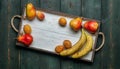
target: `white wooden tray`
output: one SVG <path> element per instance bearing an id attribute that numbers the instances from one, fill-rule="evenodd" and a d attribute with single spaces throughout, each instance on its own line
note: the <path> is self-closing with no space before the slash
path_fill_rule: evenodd
<path id="1" fill-rule="evenodd" d="M 19 17 L 17 18 L 21 18 L 21 22 L 18 36 L 21 33 L 19 32 L 23 32 L 23 27 L 25 24 L 29 24 L 32 28 L 32 33 L 33 39 L 34 39 L 32 44 L 30 45 L 31 46 L 26 48 L 30 48 L 35 50 L 42 51 L 50 53 L 57 54 L 57 55 L 59 54 L 55 53 L 55 49 L 56 45 L 62 44 L 63 41 L 67 39 L 71 41 L 72 43 L 73 44 L 77 42 L 81 35 L 81 31 L 76 32 L 72 31 L 69 25 L 70 20 L 76 17 L 78 16 L 76 16 L 70 15 L 58 12 L 51 11 L 47 10 L 39 9 L 39 10 L 43 11 L 45 15 L 45 19 L 43 21 L 39 21 L 36 17 L 33 21 L 30 21 L 26 19 L 23 18 L 26 16 L 25 9 L 23 14 L 22 16 L 16 15 L 11 19 L 11 24 L 14 29 L 14 31 L 15 29 L 17 33 L 18 31 L 14 26 L 13 24 L 14 18 Z M 82 60 L 90 62 L 93 62 L 94 55 L 95 51 L 99 50 L 101 47 L 102 49 L 102 47 L 104 43 L 104 34 L 101 32 L 99 32 L 99 28 L 98 30 L 95 34 L 91 34 L 93 38 L 94 42 L 93 46 L 93 50 L 90 52 L 85 56 L 79 59 Z M 65 17 L 67 19 L 67 23 L 66 27 L 61 27 L 58 23 L 58 21 L 60 17 Z M 101 46 L 97 49 L 95 49 L 96 44 L 97 40 L 97 38 L 99 34 L 103 36 L 103 40 Z M 18 46 L 25 47 L 27 46 L 25 46 L 22 44 L 18 42 L 16 42 L 17 47 Z M 85 21 L 90 20 L 92 19 L 84 18 L 83 17 L 83 21 L 82 23 L 83 25 Z M 99 27 L 100 27 L 100 23 L 101 22 L 97 21 L 99 23 Z"/>

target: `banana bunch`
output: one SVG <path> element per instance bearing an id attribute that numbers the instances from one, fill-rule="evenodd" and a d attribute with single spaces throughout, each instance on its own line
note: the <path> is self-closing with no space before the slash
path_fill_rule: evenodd
<path id="1" fill-rule="evenodd" d="M 84 29 L 82 29 L 82 34 L 79 40 L 77 40 L 79 41 L 75 43 L 71 48 L 64 50 L 61 52 L 60 53 L 61 56 L 71 56 L 73 58 L 79 58 L 87 54 L 87 52 L 88 54 L 90 50 L 91 51 L 93 44 L 93 39 L 91 35 L 84 31 Z"/>
<path id="2" fill-rule="evenodd" d="M 79 51 L 75 53 L 70 57 L 74 58 L 78 58 L 82 57 L 90 52 L 92 48 L 93 44 L 93 39 L 91 35 L 85 32 L 87 39 L 87 40 L 83 48 Z"/>
<path id="3" fill-rule="evenodd" d="M 73 54 L 81 48 L 82 48 L 83 45 L 86 41 L 86 37 L 84 29 L 82 29 L 82 34 L 79 40 L 77 40 L 79 41 L 75 43 L 71 48 L 64 50 L 61 52 L 60 53 L 61 56 L 68 56 Z"/>

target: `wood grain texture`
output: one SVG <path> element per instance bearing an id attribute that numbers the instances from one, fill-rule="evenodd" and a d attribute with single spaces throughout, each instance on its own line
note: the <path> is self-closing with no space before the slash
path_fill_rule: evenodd
<path id="1" fill-rule="evenodd" d="M 119 52 L 120 46 L 120 40 L 119 33 L 120 35 L 119 29 L 120 23 L 119 18 L 120 20 L 120 8 L 119 10 L 120 3 L 119 5 L 120 1 L 118 0 L 0 0 L 0 43 L 0 69 L 119 69 L 119 64 L 120 64 L 119 60 L 120 56 Z M 17 14 L 21 15 L 24 7 L 28 2 L 29 2 L 33 3 L 36 7 L 40 7 L 46 9 L 57 11 L 59 11 L 70 14 L 77 15 L 85 17 L 92 18 L 99 20 L 103 21 L 102 22 L 100 31 L 102 31 L 105 35 L 106 39 L 104 47 L 100 51 L 96 53 L 95 58 L 93 63 L 88 63 L 80 61 L 73 60 L 64 58 L 50 54 L 42 52 L 35 51 L 27 49 L 21 48 L 15 46 L 15 42 L 14 38 L 16 38 L 17 33 L 15 33 L 12 29 L 10 25 L 10 20 L 12 17 L 12 16 Z M 18 29 L 19 25 L 19 20 L 15 19 L 15 25 Z M 101 42 L 101 36 L 98 40 L 98 46 Z"/>
<path id="2" fill-rule="evenodd" d="M 8 65 L 9 67 L 8 62 L 9 64 L 8 55 L 8 17 L 7 19 L 8 15 L 8 4 L 7 0 L 3 0 L 5 1 L 0 1 L 0 69 L 5 69 L 9 68 Z"/>
<path id="3" fill-rule="evenodd" d="M 21 65 L 21 69 L 59 69 L 60 67 L 59 60 L 60 59 L 55 57 L 57 56 L 52 55 L 42 52 L 37 52 L 33 50 L 23 49 L 21 49 L 21 55 L 20 53 L 21 59 L 20 57 L 21 61 L 20 63 Z M 40 6 L 44 6 L 42 5 L 47 6 L 49 5 L 47 4 L 45 3 L 47 2 L 41 2 L 45 4 L 41 5 L 43 4 L 40 4 L 41 1 L 40 0 L 38 4 L 38 0 L 32 0 L 34 1 L 28 0 L 25 1 L 22 1 L 21 3 L 21 7 L 29 2 L 29 1 L 35 5 L 35 7 L 40 8 Z M 55 4 L 56 5 L 58 5 L 57 1 L 52 1 L 51 0 L 51 4 L 53 2 L 54 4 L 53 6 L 52 5 L 50 9 L 57 10 L 59 7 L 56 6 L 56 8 L 51 8 L 54 7 Z"/>
<path id="4" fill-rule="evenodd" d="M 82 4 L 81 5 L 82 1 L 81 3 L 82 0 L 61 0 L 61 12 L 62 12 L 73 15 L 81 16 Z"/>
<path id="5" fill-rule="evenodd" d="M 0 10 L 1 8 L 0 13 L 0 17 L 1 15 L 0 20 L 0 24 L 1 22 L 0 28 L 1 26 L 0 33 L 1 31 L 0 36 L 1 40 L 0 41 L 0 68 L 2 69 L 6 69 L 19 68 L 18 51 L 20 51 L 16 49 L 15 44 L 15 40 L 14 40 L 16 35 L 15 33 L 11 28 L 10 24 L 10 20 L 13 15 L 16 15 L 13 13 L 20 12 L 19 9 L 20 4 L 18 4 L 19 2 L 20 1 L 16 1 L 12 0 L 14 1 L 9 0 L 9 2 L 6 0 L 3 1 L 0 1 L 0 6 L 1 4 Z M 18 6 L 13 6 L 17 4 Z M 14 5 L 11 3 L 14 2 Z M 13 11 L 16 10 L 18 11 Z M 15 22 L 17 22 L 16 20 Z M 18 64 L 16 64 L 17 62 Z"/>
<path id="6" fill-rule="evenodd" d="M 119 14 L 120 10 L 118 6 L 120 6 L 119 2 L 120 4 L 120 0 L 116 0 L 116 1 L 113 0 L 113 10 L 112 8 L 113 12 L 112 20 L 113 18 L 112 25 L 112 35 L 113 35 L 111 39 L 112 39 L 111 46 L 112 44 L 111 53 L 111 60 L 112 58 L 111 62 L 112 61 L 111 65 L 111 69 L 113 66 L 113 69 L 118 69 L 120 66 L 119 67 L 120 62 L 118 61 L 120 57 L 120 54 L 118 54 L 120 51 L 120 36 L 119 38 L 120 31 L 119 33 L 120 29 L 119 30 L 120 22 L 120 12 Z M 113 52 L 112 50 L 113 48 Z"/>
<path id="7" fill-rule="evenodd" d="M 110 67 L 112 66 L 109 64 L 111 64 L 111 60 L 110 55 L 111 57 L 110 53 L 110 49 L 112 49 L 111 46 L 112 41 L 111 40 L 111 35 L 112 37 L 111 30 L 111 19 L 109 19 L 113 16 L 111 16 L 112 12 L 112 10 L 110 6 L 111 4 L 112 6 L 112 2 L 110 1 L 102 1 L 102 16 L 103 14 L 102 19 L 102 25 L 103 23 L 102 28 L 103 33 L 104 32 L 106 39 L 104 46 L 104 47 L 101 54 L 102 54 L 101 57 L 102 57 L 101 60 L 102 58 L 101 64 L 101 68 L 104 69 L 114 69 Z M 103 6 L 104 6 L 104 7 L 103 8 Z M 109 17 L 109 15 L 110 15 L 110 16 Z M 108 25 L 109 25 L 109 26 L 108 27 Z M 106 27 L 108 28 L 105 28 Z M 106 61 L 106 59 L 107 59 L 107 60 Z"/>
<path id="8" fill-rule="evenodd" d="M 63 0 L 65 1 L 61 0 L 61 12 L 62 12 L 73 15 L 81 16 L 82 8 L 82 6 L 81 1 L 83 0 Z M 61 69 L 79 69 L 80 68 L 80 64 L 75 61 L 71 60 L 72 59 L 61 58 Z"/>
<path id="9" fill-rule="evenodd" d="M 35 62 L 40 60 L 39 55 L 35 52 L 30 51 L 32 50 L 25 49 L 21 49 L 20 56 L 20 68 L 23 69 L 31 69 L 36 68 L 34 69 L 39 69 L 40 67 L 39 63 Z M 39 7 L 39 1 L 37 0 L 21 0 L 21 10 L 23 11 L 25 6 L 27 5 L 25 4 L 32 3 L 35 7 Z M 23 12 L 22 13 L 23 15 Z M 32 66 L 33 65 L 35 66 Z"/>
<path id="10" fill-rule="evenodd" d="M 93 18 L 94 19 L 101 20 L 101 0 L 82 0 L 82 16 L 84 17 Z M 86 63 L 81 63 L 81 64 L 80 68 L 83 69 L 99 69 L 97 68 L 102 69 L 100 68 L 101 66 L 101 51 L 104 51 L 102 50 L 99 52 L 95 53 L 95 55 L 94 62 L 91 64 L 87 64 L 86 66 Z M 100 45 L 101 39 L 99 38 L 97 42 L 97 46 L 96 44 L 97 47 Z M 101 28 L 100 26 L 100 30 L 101 32 Z M 102 25 L 102 24 L 101 23 L 101 25 Z M 97 58 L 99 59 L 96 59 Z"/>
<path id="11" fill-rule="evenodd" d="M 7 39 L 8 47 L 8 59 L 9 63 L 8 61 L 9 67 L 8 65 L 9 69 L 14 69 L 15 68 L 19 69 L 20 66 L 19 61 L 19 50 L 16 46 L 15 44 L 16 40 L 15 39 L 17 35 L 17 34 L 12 28 L 10 25 L 11 18 L 15 15 L 18 14 L 20 15 L 21 11 L 20 10 L 20 1 L 12 0 L 10 0 L 6 3 L 8 3 L 8 8 L 7 6 L 8 12 L 8 16 L 6 17 L 7 19 L 8 29 L 7 27 L 8 31 L 8 35 L 7 33 L 8 37 L 8 41 Z M 20 20 L 15 19 L 15 20 L 14 23 L 15 21 L 15 26 L 18 28 Z"/>
<path id="12" fill-rule="evenodd" d="M 60 60 L 59 60 L 60 58 L 57 57 L 56 55 L 49 55 L 47 54 L 45 55 L 45 57 L 43 56 L 42 59 L 43 59 L 48 61 L 46 61 L 46 64 L 44 64 L 45 65 L 45 68 L 42 68 L 42 69 L 45 69 L 46 68 L 46 69 L 60 69 Z M 48 9 L 48 10 L 59 11 L 60 9 L 59 8 L 60 8 L 60 0 L 42 0 L 40 1 L 40 8 L 43 8 L 43 9 Z M 41 65 L 44 63 L 45 63 L 45 62 L 42 60 L 43 61 L 43 63 L 41 63 Z M 44 53 L 43 53 L 44 54 Z M 46 57 L 46 58 L 45 57 Z M 44 58 L 45 58 L 45 59 Z"/>
<path id="13" fill-rule="evenodd" d="M 41 8 L 50 10 L 59 11 L 60 9 L 60 0 L 40 0 L 40 2 Z"/>
<path id="14" fill-rule="evenodd" d="M 102 65 L 102 67 L 101 65 L 102 69 L 118 69 L 119 67 L 120 61 L 119 63 L 120 54 L 118 53 L 120 48 L 120 39 L 119 41 L 120 37 L 119 36 L 120 32 L 117 31 L 120 31 L 119 27 L 120 25 L 120 19 L 119 21 L 120 15 L 120 10 L 118 6 L 120 6 L 119 2 L 120 4 L 120 1 L 119 0 L 113 1 L 115 0 L 111 0 L 109 1 L 102 1 L 102 16 L 103 14 L 102 19 L 103 26 L 102 24 L 102 30 L 105 34 L 106 38 L 106 40 L 102 53 L 102 60 L 104 61 L 101 61 Z"/>
<path id="15" fill-rule="evenodd" d="M 43 61 L 43 63 L 40 64 L 43 65 L 46 67 L 41 69 L 45 69 L 46 68 L 46 69 L 60 69 L 60 60 L 59 60 L 60 58 L 58 58 L 56 55 L 49 55 L 49 54 L 47 54 L 45 56 L 42 56 L 42 59 L 44 59 L 44 60 L 40 60 Z M 60 7 L 60 0 L 53 0 L 51 1 L 51 0 L 42 0 L 40 1 L 40 8 L 43 8 L 43 9 L 48 9 L 48 10 L 59 11 L 60 10 L 59 7 Z M 46 62 L 44 62 L 46 60 Z M 44 63 L 46 63 L 45 65 Z M 44 54 L 44 53 L 43 53 Z M 45 58 L 45 59 L 44 58 Z"/>
<path id="16" fill-rule="evenodd" d="M 82 16 L 87 18 L 91 18 L 99 20 L 101 19 L 101 0 L 83 0 L 82 3 Z"/>
<path id="17" fill-rule="evenodd" d="M 82 16 L 85 17 L 91 18 L 99 20 L 101 20 L 101 0 L 83 0 L 82 3 Z M 102 69 L 100 68 L 101 66 L 101 53 L 102 49 L 100 52 L 95 53 L 95 55 L 94 62 L 90 64 L 82 63 L 81 64 L 80 68 L 83 69 Z M 97 46 L 96 48 L 100 45 L 101 41 L 101 40 L 99 37 L 98 39 L 96 47 Z M 100 30 L 101 32 L 101 28 L 100 26 Z M 102 25 L 102 24 L 101 23 L 101 25 Z M 97 60 L 97 58 L 98 58 L 98 59 Z"/>

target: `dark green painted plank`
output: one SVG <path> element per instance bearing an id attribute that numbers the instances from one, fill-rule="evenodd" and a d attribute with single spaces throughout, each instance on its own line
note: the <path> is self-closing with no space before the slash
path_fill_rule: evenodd
<path id="1" fill-rule="evenodd" d="M 61 0 L 61 12 L 63 12 L 69 14 L 80 16 L 81 16 L 81 6 L 82 8 L 81 4 L 81 0 Z"/>
<path id="2" fill-rule="evenodd" d="M 119 30 L 120 31 L 119 26 L 120 26 L 120 9 L 119 9 L 119 6 L 120 6 L 119 2 L 120 3 L 120 0 L 116 0 L 115 1 L 113 0 L 112 4 L 113 3 L 113 18 L 112 19 L 114 20 L 112 21 L 112 34 L 113 36 L 112 36 L 112 42 L 111 42 L 112 47 L 111 50 L 113 50 L 113 53 L 111 53 L 111 58 L 112 60 L 111 61 L 113 62 L 111 63 L 111 67 L 113 67 L 113 69 L 118 69 L 120 66 L 119 66 L 120 62 L 118 61 L 120 57 L 120 54 L 118 54 L 120 52 L 120 37 L 119 37 L 119 34 L 120 34 Z M 111 52 L 112 52 L 112 51 Z"/>
<path id="3" fill-rule="evenodd" d="M 115 0 L 114 2 L 114 0 L 106 1 L 103 0 L 102 2 L 102 6 L 105 6 L 103 7 L 102 8 L 102 16 L 103 14 L 102 19 L 103 19 L 102 22 L 103 22 L 102 29 L 105 34 L 106 38 L 105 46 L 104 49 L 102 57 L 103 61 L 101 61 L 102 63 L 102 69 L 119 69 L 120 65 L 119 67 L 120 61 L 119 63 L 120 53 L 119 55 L 120 49 L 119 51 L 120 47 L 120 42 L 119 38 L 120 40 L 119 34 L 120 34 L 119 30 L 120 32 L 119 28 L 120 24 L 120 19 L 119 21 L 120 17 L 120 8 L 119 10 L 120 3 L 119 5 L 120 1 L 119 0 Z"/>
<path id="4" fill-rule="evenodd" d="M 27 51 L 22 51 L 22 53 L 25 53 L 21 55 L 21 69 L 60 69 L 59 58 L 58 58 L 54 55 L 42 52 L 40 52 L 32 50 L 24 49 Z"/>
<path id="5" fill-rule="evenodd" d="M 1 31 L 0 36 L 0 38 L 3 40 L 0 40 L 0 68 L 3 69 L 11 69 L 15 68 L 15 69 L 17 68 L 18 69 L 19 67 L 18 57 L 19 53 L 18 55 L 18 50 L 16 50 L 15 44 L 15 40 L 13 39 L 17 36 L 15 36 L 16 34 L 11 28 L 10 24 L 10 20 L 13 15 L 15 15 L 15 13 L 20 12 L 19 9 L 21 8 L 18 8 L 20 5 L 19 1 L 15 1 L 14 0 L 12 1 L 8 0 L 10 1 L 6 0 L 3 0 L 5 1 L 0 1 L 0 6 L 1 4 L 0 10 L 1 8 L 0 13 L 0 17 L 1 15 L 0 20 L 0 28 L 1 26 L 0 33 Z M 16 4 L 17 2 L 17 6 L 15 6 Z M 13 3 L 14 2 L 14 5 Z"/>
<path id="6" fill-rule="evenodd" d="M 112 6 L 112 2 L 105 0 L 107 1 L 102 0 L 102 31 L 104 32 L 106 39 L 104 46 L 102 50 L 102 55 L 101 56 L 102 58 L 101 65 L 102 63 L 101 68 L 104 69 L 110 69 L 111 65 L 109 64 L 113 63 L 111 61 L 110 55 L 112 52 L 110 54 L 110 49 L 112 49 L 111 46 L 111 19 L 109 19 L 113 16 L 111 16 L 112 10 L 110 6 L 110 3 Z M 111 69 L 112 69 L 112 68 L 111 67 Z"/>
<path id="7" fill-rule="evenodd" d="M 55 55 L 47 54 L 49 53 L 39 52 L 34 50 L 24 49 L 22 47 L 21 52 L 20 58 L 21 56 L 20 60 L 21 59 L 20 65 L 21 63 L 21 69 L 60 69 L 59 58 L 58 59 Z M 43 3 L 45 4 L 44 5 L 49 6 L 46 4 L 45 3 L 46 2 L 39 1 L 39 2 L 38 4 L 38 0 L 32 0 L 34 1 L 28 0 L 25 1 L 23 0 L 21 2 L 21 7 L 27 3 L 27 2 L 31 1 L 31 3 L 35 4 L 39 9 L 41 5 L 42 7 L 43 5 L 41 4 L 40 3 L 40 2 Z M 55 6 L 56 5 L 58 4 L 56 3 L 55 5 L 55 2 L 56 1 L 51 1 L 51 4 L 53 2 Z M 60 7 L 55 7 L 57 8 L 53 8 L 51 9 L 56 10 Z M 47 9 L 47 8 L 48 7 L 44 8 Z"/>
<path id="8" fill-rule="evenodd" d="M 83 0 L 82 3 L 82 16 L 87 18 L 91 18 L 99 20 L 101 19 L 101 0 Z"/>
<path id="9" fill-rule="evenodd" d="M 19 10 L 21 9 L 20 6 L 20 0 L 15 1 L 17 0 L 9 0 L 8 3 L 8 8 L 7 6 L 8 12 L 8 16 L 6 17 L 7 19 L 8 29 L 7 27 L 8 35 L 8 42 L 7 40 L 8 46 L 8 61 L 9 67 L 8 65 L 9 69 L 19 69 L 19 50 L 16 46 L 15 44 L 16 40 L 15 39 L 17 35 L 17 34 L 12 28 L 10 24 L 11 19 L 14 15 L 18 14 L 19 16 L 21 11 Z M 15 20 L 14 23 L 15 21 L 15 26 L 18 28 L 20 20 Z"/>
<path id="10" fill-rule="evenodd" d="M 82 16 L 87 18 L 91 18 L 99 20 L 101 19 L 101 0 L 82 0 Z M 81 67 L 80 65 L 81 69 L 101 69 L 101 51 L 102 51 L 104 50 L 100 50 L 100 52 L 95 53 L 94 57 L 95 57 L 93 61 L 94 62 L 89 64 L 83 63 L 81 63 Z M 99 37 L 97 41 L 97 46 L 96 44 L 97 48 L 99 46 L 101 42 L 101 38 Z M 101 32 L 101 28 L 100 26 L 100 30 Z"/>
<path id="11" fill-rule="evenodd" d="M 82 8 L 81 0 L 61 0 L 61 12 L 62 12 L 73 15 L 81 16 Z M 77 62 L 70 59 L 65 58 L 61 58 L 61 69 L 79 69 L 80 67 L 80 63 L 79 65 L 80 62 L 79 61 Z"/>
<path id="12" fill-rule="evenodd" d="M 42 8 L 50 10 L 59 11 L 60 9 L 60 0 L 55 1 L 57 0 L 40 0 L 41 9 Z"/>
<path id="13" fill-rule="evenodd" d="M 3 0 L 5 1 L 0 1 L 0 69 L 8 69 L 8 61 L 9 63 L 8 58 L 8 45 L 7 47 L 8 43 L 8 20 L 7 22 L 8 18 L 7 20 L 8 14 L 8 5 L 7 7 L 8 3 L 7 0 Z"/>

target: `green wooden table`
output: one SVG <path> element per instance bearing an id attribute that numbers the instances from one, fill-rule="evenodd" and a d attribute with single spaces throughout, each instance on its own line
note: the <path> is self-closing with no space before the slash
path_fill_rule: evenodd
<path id="1" fill-rule="evenodd" d="M 0 69 L 119 69 L 120 61 L 119 62 L 120 56 L 119 52 L 120 48 L 120 36 L 119 38 L 120 30 L 119 28 L 120 24 L 120 10 L 119 8 L 120 4 L 120 0 L 0 0 Z M 13 16 L 17 14 L 22 15 L 22 13 L 24 6 L 29 2 L 33 3 L 36 7 L 50 10 L 63 12 L 64 13 L 75 15 L 78 15 L 84 17 L 96 19 L 101 21 L 101 26 L 100 31 L 101 31 L 105 34 L 106 40 L 104 46 L 100 51 L 95 54 L 95 58 L 93 63 L 89 63 L 81 61 L 76 61 L 59 57 L 54 55 L 48 54 L 43 52 L 39 52 L 22 48 L 16 47 L 15 43 L 15 39 L 17 35 L 17 33 L 12 29 L 10 25 L 10 21 Z M 15 22 L 16 27 L 19 28 L 19 25 L 20 19 L 16 19 Z M 97 44 L 97 46 L 99 46 L 101 39 L 102 38 L 99 38 Z"/>

